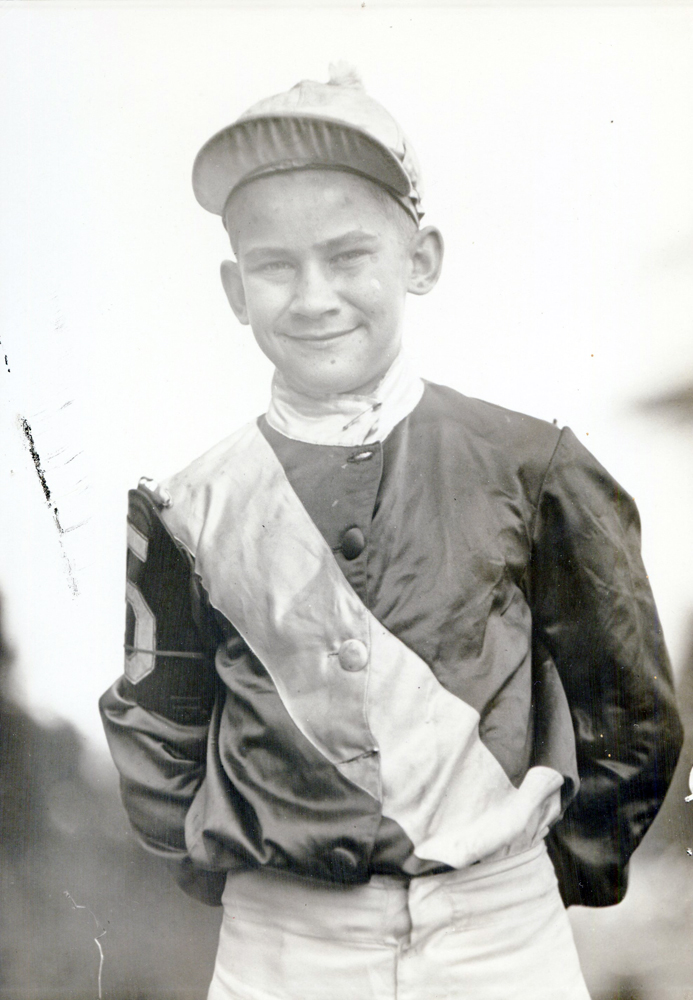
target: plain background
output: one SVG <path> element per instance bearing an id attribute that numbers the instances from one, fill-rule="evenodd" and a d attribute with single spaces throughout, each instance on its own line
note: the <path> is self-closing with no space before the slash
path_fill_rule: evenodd
<path id="1" fill-rule="evenodd" d="M 426 188 L 426 221 L 441 227 L 448 246 L 443 278 L 432 295 L 410 303 L 406 342 L 424 377 L 572 428 L 638 502 L 644 525 L 644 554 L 676 669 L 684 664 L 693 596 L 693 426 L 682 409 L 647 406 L 693 380 L 693 7 L 686 5 L 344 5 L 81 4 L 32 1 L 0 4 L 0 361 L 3 383 L 0 498 L 4 526 L 0 578 L 6 632 L 15 655 L 11 692 L 39 721 L 69 719 L 92 754 L 104 752 L 96 699 L 122 670 L 125 493 L 143 475 L 162 478 L 265 409 L 271 372 L 248 332 L 234 321 L 219 284 L 218 262 L 230 253 L 221 221 L 197 207 L 190 185 L 191 160 L 204 141 L 255 101 L 306 78 L 326 80 L 329 61 L 348 60 L 360 70 L 368 90 L 400 120 L 420 155 Z M 51 498 L 48 504 L 21 426 L 27 420 Z"/>

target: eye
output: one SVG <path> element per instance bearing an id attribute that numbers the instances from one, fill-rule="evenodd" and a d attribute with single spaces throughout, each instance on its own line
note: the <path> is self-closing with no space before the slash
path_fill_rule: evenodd
<path id="1" fill-rule="evenodd" d="M 277 258 L 267 257 L 258 259 L 247 261 L 245 267 L 248 274 L 253 275 L 259 278 L 276 279 L 283 279 L 292 274 L 294 270 L 294 266 L 292 262 L 289 258 L 276 257 Z"/>
<path id="2" fill-rule="evenodd" d="M 291 265 L 288 261 L 278 260 L 271 261 L 267 261 L 257 267 L 257 271 L 268 274 L 281 273 L 291 269 Z"/>
<path id="3" fill-rule="evenodd" d="M 357 248 L 341 252 L 335 255 L 332 259 L 333 263 L 338 265 L 347 265 L 357 263 L 370 255 L 369 251 L 365 249 L 359 249 Z"/>

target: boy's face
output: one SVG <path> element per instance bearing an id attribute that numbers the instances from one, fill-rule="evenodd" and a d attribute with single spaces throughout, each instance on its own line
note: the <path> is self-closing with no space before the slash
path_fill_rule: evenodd
<path id="1" fill-rule="evenodd" d="M 305 170 L 271 175 L 247 184 L 234 194 L 227 210 L 226 222 L 237 259 L 222 266 L 222 278 L 234 312 L 242 323 L 250 324 L 257 343 L 294 389 L 309 394 L 370 392 L 385 373 L 400 350 L 405 295 L 416 279 L 419 233 L 394 200 L 391 205 L 368 181 L 343 171 Z"/>

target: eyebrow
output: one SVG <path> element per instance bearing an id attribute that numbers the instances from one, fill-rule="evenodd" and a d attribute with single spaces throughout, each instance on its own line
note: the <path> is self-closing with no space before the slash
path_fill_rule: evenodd
<path id="1" fill-rule="evenodd" d="M 378 238 L 377 234 L 368 232 L 360 229 L 356 229 L 327 240 L 317 245 L 319 249 L 325 249 L 329 250 L 337 248 L 345 243 L 361 242 L 362 241 L 372 243 L 377 242 Z"/>

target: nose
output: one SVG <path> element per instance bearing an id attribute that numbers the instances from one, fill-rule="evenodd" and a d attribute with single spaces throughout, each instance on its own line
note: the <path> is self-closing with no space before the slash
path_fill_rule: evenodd
<path id="1" fill-rule="evenodd" d="M 306 263 L 300 270 L 296 278 L 290 309 L 291 313 L 294 317 L 309 320 L 316 320 L 328 315 L 333 315 L 339 312 L 340 306 L 340 300 L 329 274 L 318 261 Z"/>

